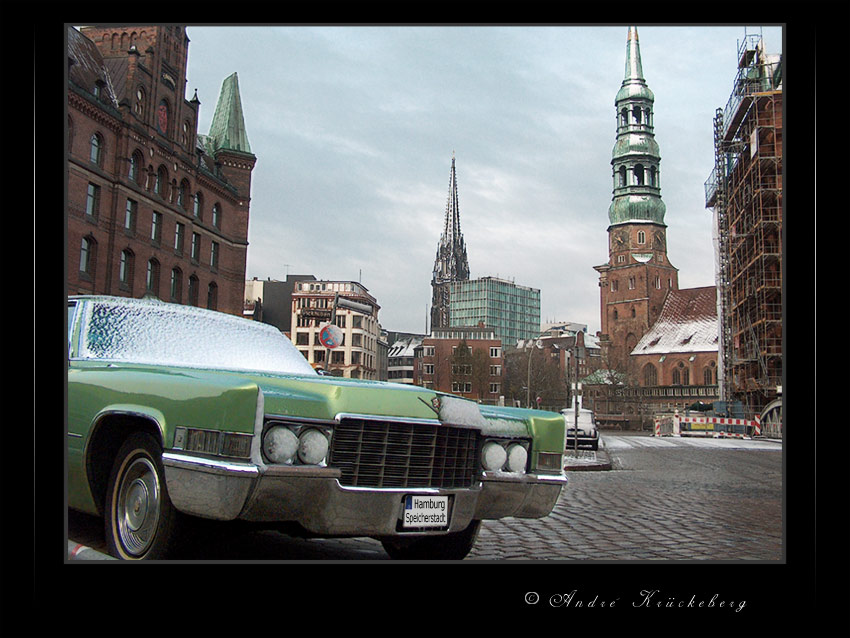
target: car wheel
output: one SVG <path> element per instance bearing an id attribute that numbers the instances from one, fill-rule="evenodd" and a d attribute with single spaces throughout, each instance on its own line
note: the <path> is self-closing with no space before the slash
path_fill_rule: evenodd
<path id="1" fill-rule="evenodd" d="M 160 447 L 149 434 L 137 433 L 130 436 L 122 445 L 114 461 L 107 488 L 105 525 L 106 537 L 110 555 L 127 560 L 137 560 L 165 558 L 172 547 L 176 532 L 178 514 L 171 504 L 166 488 Z"/>
<path id="2" fill-rule="evenodd" d="M 412 538 L 408 539 L 390 539 L 382 540 L 382 545 L 391 558 L 397 560 L 461 560 L 468 555 L 474 544 L 480 528 L 480 521 L 473 521 L 465 530 L 440 536 Z"/>

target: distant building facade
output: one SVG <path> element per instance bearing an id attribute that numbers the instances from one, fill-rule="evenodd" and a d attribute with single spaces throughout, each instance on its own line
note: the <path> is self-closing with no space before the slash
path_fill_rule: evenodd
<path id="1" fill-rule="evenodd" d="M 325 369 L 333 375 L 349 378 L 378 380 L 379 376 L 380 362 L 379 342 L 382 336 L 378 320 L 379 305 L 375 299 L 361 283 L 350 281 L 324 281 L 310 280 L 295 282 L 291 300 L 291 340 L 313 367 Z M 319 338 L 321 327 L 330 321 L 335 301 L 339 298 L 350 301 L 362 307 L 363 311 L 337 305 L 334 322 L 343 332 L 344 338 L 341 346 L 329 349 L 322 345 Z"/>
<path id="2" fill-rule="evenodd" d="M 450 287 L 450 306 L 451 326 L 463 326 L 476 325 L 480 322 L 494 330 L 495 336 L 507 346 L 515 345 L 518 340 L 534 338 L 540 334 L 540 290 L 516 284 L 512 282 L 492 277 L 451 282 Z"/>
<path id="3" fill-rule="evenodd" d="M 287 335 L 291 335 L 292 315 L 292 294 L 297 281 L 315 281 L 316 277 L 312 275 L 287 275 L 286 280 L 262 279 L 255 278 L 245 281 L 244 314 L 251 317 L 255 320 L 275 326 Z"/>
<path id="4" fill-rule="evenodd" d="M 200 100 L 184 98 L 189 39 L 183 26 L 170 26 L 120 26 L 67 28 L 68 83 L 67 92 L 67 294 L 106 294 L 132 297 L 153 296 L 166 301 L 206 307 L 234 314 L 242 315 L 252 171 L 256 162 L 245 129 L 236 73 L 225 79 L 208 136 L 197 134 Z"/>
<path id="5" fill-rule="evenodd" d="M 496 337 L 492 329 L 480 325 L 473 327 L 453 327 L 433 330 L 431 335 L 423 339 L 421 346 L 417 348 L 417 357 L 414 383 L 426 388 L 454 394 L 489 404 L 497 404 L 503 399 L 502 388 L 504 381 L 504 360 L 501 340 Z"/>
<path id="6" fill-rule="evenodd" d="M 387 354 L 387 380 L 392 382 L 410 384 L 414 384 L 415 376 L 416 352 L 421 346 L 425 338 L 421 335 L 411 335 L 398 338 L 389 346 Z"/>

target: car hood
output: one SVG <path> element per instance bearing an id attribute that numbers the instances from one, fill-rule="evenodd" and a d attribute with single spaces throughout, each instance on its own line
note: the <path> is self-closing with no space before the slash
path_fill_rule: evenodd
<path id="1" fill-rule="evenodd" d="M 545 436 L 546 432 L 562 433 L 563 416 L 545 411 L 479 404 L 471 400 L 411 385 L 323 376 L 277 376 L 265 375 L 250 375 L 263 394 L 264 414 L 271 415 L 331 420 L 345 414 L 393 418 L 438 420 L 442 423 L 477 428 L 485 435 L 498 436 Z"/>

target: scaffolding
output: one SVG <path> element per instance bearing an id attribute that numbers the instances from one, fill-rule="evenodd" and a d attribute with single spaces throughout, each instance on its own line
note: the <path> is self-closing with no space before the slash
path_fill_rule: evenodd
<path id="1" fill-rule="evenodd" d="M 719 380 L 721 401 L 742 401 L 751 415 L 757 414 L 781 392 L 783 364 L 782 351 L 782 78 L 781 57 L 765 55 L 761 35 L 747 34 L 738 45 L 738 68 L 733 91 L 725 108 L 717 110 L 714 120 L 715 166 L 705 185 L 706 207 L 713 209 L 715 215 L 718 299 L 720 323 L 720 343 Z"/>

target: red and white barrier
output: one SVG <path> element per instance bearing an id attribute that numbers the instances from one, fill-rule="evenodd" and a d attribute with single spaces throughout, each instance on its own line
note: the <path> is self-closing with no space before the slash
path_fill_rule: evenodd
<path id="1" fill-rule="evenodd" d="M 683 417 L 679 415 L 677 410 L 672 417 L 656 417 L 654 421 L 655 429 L 654 436 L 702 436 L 718 438 L 750 438 L 761 435 L 760 417 L 757 415 L 754 420 L 723 417 L 706 417 L 702 416 L 692 417 Z M 752 428 L 752 435 L 726 431 L 725 426 L 743 426 L 747 428 Z M 689 424 L 701 426 L 695 429 L 686 426 Z"/>

